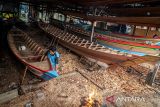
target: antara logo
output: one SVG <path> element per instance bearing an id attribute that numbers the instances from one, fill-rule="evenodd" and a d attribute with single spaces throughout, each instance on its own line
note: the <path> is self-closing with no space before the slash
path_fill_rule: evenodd
<path id="1" fill-rule="evenodd" d="M 111 103 L 109 104 L 115 105 L 115 96 L 114 95 L 112 96 L 106 97 L 106 102 Z"/>
<path id="2" fill-rule="evenodd" d="M 117 97 L 113 95 L 113 96 L 106 97 L 106 103 L 109 104 L 113 104 L 111 105 L 115 106 L 115 104 L 119 102 L 121 103 L 125 102 L 123 103 L 128 102 L 145 102 L 145 98 L 144 97 L 130 96 L 129 97 L 125 96 L 119 96 Z"/>

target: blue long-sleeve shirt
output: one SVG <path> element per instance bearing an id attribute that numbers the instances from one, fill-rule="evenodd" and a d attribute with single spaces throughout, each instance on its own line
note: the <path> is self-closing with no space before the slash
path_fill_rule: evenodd
<path id="1" fill-rule="evenodd" d="M 54 55 L 51 55 L 48 51 L 48 54 L 47 55 L 51 63 L 53 69 L 54 67 L 56 70 L 56 66 L 58 63 L 57 58 L 61 57 L 59 56 L 61 55 L 57 52 L 56 51 Z"/>

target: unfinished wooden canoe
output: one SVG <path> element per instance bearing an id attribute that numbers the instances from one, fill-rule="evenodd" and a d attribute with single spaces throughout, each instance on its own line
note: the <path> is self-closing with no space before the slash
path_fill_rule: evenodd
<path id="1" fill-rule="evenodd" d="M 160 38 L 152 38 L 146 37 L 146 38 L 143 36 L 132 36 L 125 34 L 121 34 L 109 32 L 108 33 L 106 32 L 108 34 L 105 34 L 99 33 L 95 31 L 94 33 L 95 37 L 100 36 L 98 35 L 105 37 L 107 37 L 111 39 L 116 39 L 114 38 L 121 40 L 131 42 L 140 43 L 147 44 L 151 45 L 149 44 L 156 45 L 160 45 Z M 79 27 L 76 27 L 72 25 L 71 27 L 71 25 L 67 27 L 69 30 L 80 33 L 81 34 L 85 35 L 89 37 L 91 36 L 91 32 L 89 31 L 87 31 Z"/>
<path id="2" fill-rule="evenodd" d="M 132 55 L 128 54 L 117 51 L 115 51 L 109 48 L 105 48 L 104 46 L 97 44 L 93 42 L 89 42 L 89 41 L 78 37 L 72 34 L 66 32 L 62 30 L 51 25 L 45 24 L 39 24 L 40 28 L 49 34 L 50 36 L 56 38 L 58 42 L 59 43 L 63 46 L 70 49 L 71 50 L 80 55 L 87 57 L 92 58 L 105 63 L 109 64 L 113 64 L 133 59 L 135 57 Z"/>
<path id="3" fill-rule="evenodd" d="M 11 50 L 14 54 L 28 69 L 30 71 L 37 76 L 45 80 L 49 80 L 58 76 L 57 72 L 54 69 L 51 65 L 50 59 L 46 58 L 42 61 L 41 62 L 41 58 L 44 54 L 44 49 L 35 42 L 25 33 L 19 29 L 15 28 L 14 28 L 10 30 L 8 34 L 8 43 L 10 47 Z"/>
<path id="4" fill-rule="evenodd" d="M 141 56 L 147 55 L 158 56 L 160 52 L 159 51 L 160 45 L 159 47 L 160 42 L 158 41 L 152 41 L 154 39 L 145 38 L 147 39 L 138 38 L 140 39 L 134 38 L 122 38 L 117 36 L 119 35 L 115 36 L 110 36 L 98 33 L 94 33 L 96 38 L 97 38 L 99 43 L 102 44 L 104 45 L 102 46 L 108 47 L 114 50 L 120 51 L 120 52 L 124 52 L 130 54 Z M 72 25 L 68 26 L 67 25 L 68 30 L 79 33 L 84 35 L 89 36 L 91 35 L 90 32 L 78 27 L 76 27 Z M 152 42 L 148 42 L 152 44 L 147 44 L 148 41 L 150 41 Z M 156 40 L 158 40 L 157 38 Z M 104 40 L 106 41 L 103 41 Z M 114 46 L 114 49 L 113 48 Z"/>

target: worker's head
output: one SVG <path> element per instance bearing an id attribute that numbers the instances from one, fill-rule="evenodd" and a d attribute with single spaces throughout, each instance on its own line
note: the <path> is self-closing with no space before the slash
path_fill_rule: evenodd
<path id="1" fill-rule="evenodd" d="M 49 53 L 50 51 L 51 56 L 52 55 L 56 52 L 56 47 L 51 47 Z"/>

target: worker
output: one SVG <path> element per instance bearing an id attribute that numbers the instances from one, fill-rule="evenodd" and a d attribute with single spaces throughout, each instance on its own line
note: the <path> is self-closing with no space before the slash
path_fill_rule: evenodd
<path id="1" fill-rule="evenodd" d="M 48 52 L 47 55 L 51 63 L 53 69 L 58 72 L 57 70 L 58 66 L 58 60 L 60 56 L 60 55 L 57 51 L 55 47 L 51 47 Z"/>

